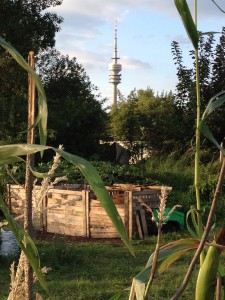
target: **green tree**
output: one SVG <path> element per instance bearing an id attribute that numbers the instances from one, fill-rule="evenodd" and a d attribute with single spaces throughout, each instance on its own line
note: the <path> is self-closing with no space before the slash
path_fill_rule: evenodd
<path id="1" fill-rule="evenodd" d="M 63 0 L 48 0 L 44 1 L 40 0 L 36 1 L 28 0 L 0 0 L 0 36 L 13 45 L 26 60 L 29 50 L 37 52 L 48 47 L 53 47 L 55 43 L 55 34 L 59 31 L 62 18 L 57 16 L 55 13 L 45 12 L 45 9 L 61 4 Z M 26 129 L 27 115 L 27 75 L 15 62 L 10 55 L 1 48 L 0 51 L 0 71 L 1 75 L 0 86 L 0 104 L 1 108 L 0 113 L 1 126 L 0 133 L 0 144 L 7 143 L 17 143 L 19 140 L 25 142 L 26 138 L 26 134 L 19 133 Z"/>
<path id="2" fill-rule="evenodd" d="M 53 47 L 55 44 L 55 33 L 60 30 L 60 23 L 62 22 L 62 18 L 51 12 L 44 12 L 48 8 L 62 4 L 62 0 L 39 0 L 35 1 L 31 0 L 0 0 L 0 36 L 13 45 L 19 51 L 22 56 L 26 58 L 29 51 L 33 50 L 36 54 L 41 49 L 45 49 L 48 47 Z"/>
<path id="3" fill-rule="evenodd" d="M 179 119 L 179 115 L 177 112 L 177 108 L 174 102 L 174 97 L 172 93 L 163 93 L 160 95 L 155 96 L 151 89 L 145 91 L 143 90 L 139 90 L 138 95 L 139 96 L 138 105 L 139 125 L 142 131 L 142 139 L 146 141 L 151 149 L 158 152 L 167 153 L 172 151 L 181 147 L 183 141 L 182 130 L 182 124 Z"/>
<path id="4" fill-rule="evenodd" d="M 178 113 L 178 109 L 174 101 L 174 97 L 171 92 L 169 93 L 164 93 L 155 96 L 153 90 L 149 88 L 145 90 L 132 91 L 127 100 L 123 99 L 123 101 L 119 102 L 117 106 L 113 108 L 110 114 L 110 131 L 113 138 L 117 140 L 129 141 L 131 144 L 135 141 L 144 142 L 150 150 L 160 152 L 169 152 L 180 147 L 184 141 L 182 130 L 183 125 L 180 121 L 180 114 Z"/>
<path id="5" fill-rule="evenodd" d="M 206 36 L 200 36 L 199 41 L 199 54 L 200 76 L 200 90 L 202 106 L 201 107 L 202 113 L 210 99 L 218 93 L 224 90 L 225 82 L 225 28 L 223 28 L 221 35 L 217 44 L 213 35 Z M 195 80 L 195 63 L 193 51 L 190 51 L 190 56 L 193 61 L 193 66 L 189 67 L 186 67 L 183 61 L 183 55 L 180 46 L 177 42 L 172 42 L 172 52 L 177 69 L 178 82 L 176 88 L 175 101 L 180 110 L 186 130 L 185 133 L 189 138 L 189 142 L 193 137 L 196 112 L 195 101 L 196 103 Z M 210 118 L 209 125 L 213 133 L 218 141 L 223 141 L 225 134 L 225 126 L 223 120 L 223 116 L 225 112 L 225 107 L 220 107 Z"/>
<path id="6" fill-rule="evenodd" d="M 50 49 L 39 54 L 38 60 L 38 71 L 44 84 L 48 101 L 48 107 L 50 112 L 48 122 L 48 126 L 52 133 L 50 143 L 55 146 L 63 144 L 67 151 L 88 157 L 94 154 L 98 149 L 99 140 L 104 131 L 107 115 L 102 106 L 104 102 L 96 87 L 92 85 L 83 67 L 77 62 L 76 58 L 70 58 L 61 54 L 56 49 Z"/>
<path id="7" fill-rule="evenodd" d="M 110 133 L 114 140 L 118 140 L 127 141 L 131 144 L 139 138 L 140 134 L 140 129 L 138 119 L 137 108 L 137 104 L 138 98 L 137 93 L 134 89 L 129 95 L 127 100 L 120 95 L 120 100 L 117 105 L 113 107 L 110 113 L 110 124 L 109 129 Z"/>

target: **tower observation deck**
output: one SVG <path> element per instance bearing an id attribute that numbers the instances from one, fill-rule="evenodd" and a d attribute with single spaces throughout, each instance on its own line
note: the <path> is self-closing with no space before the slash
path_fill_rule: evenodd
<path id="1" fill-rule="evenodd" d="M 117 62 L 119 59 L 119 57 L 117 55 L 117 21 L 115 24 L 114 44 L 114 56 L 112 59 L 113 61 L 114 62 L 109 65 L 109 72 L 110 70 L 109 78 L 109 82 L 112 83 L 113 87 L 112 96 L 112 103 L 113 105 L 117 105 L 117 86 L 121 81 L 121 74 L 118 73 L 120 73 L 122 69 L 122 65 L 117 63 Z"/>

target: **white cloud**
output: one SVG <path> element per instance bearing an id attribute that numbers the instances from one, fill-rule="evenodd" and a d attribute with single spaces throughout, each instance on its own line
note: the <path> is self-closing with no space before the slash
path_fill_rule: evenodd
<path id="1" fill-rule="evenodd" d="M 147 9 L 150 11 L 156 11 L 165 14 L 169 15 L 173 15 L 178 14 L 175 6 L 174 1 L 168 0 L 158 1 L 160 0 L 138 0 L 115 0 L 110 2 L 103 0 L 94 1 L 92 0 L 64 0 L 62 5 L 49 9 L 55 11 L 59 14 L 68 16 L 73 14 L 73 22 L 83 19 L 83 23 L 85 27 L 86 20 L 89 25 L 92 23 L 95 24 L 107 21 L 113 21 L 116 17 L 121 22 L 124 18 L 130 11 L 140 9 Z M 210 17 L 224 18 L 224 14 L 221 12 L 219 10 L 211 0 L 206 0 L 204 1 L 199 1 L 198 6 L 198 14 L 200 18 L 207 17 L 212 16 Z M 224 0 L 216 0 L 216 3 L 221 6 L 221 8 L 225 10 L 225 5 Z M 194 5 L 194 0 L 187 0 L 190 10 L 193 11 Z"/>
<path id="2" fill-rule="evenodd" d="M 141 70 L 139 69 L 145 70 L 149 70 L 151 69 L 151 65 L 147 62 L 144 62 L 140 60 L 125 56 L 122 56 L 121 59 L 121 63 L 124 69 L 131 70 Z"/>

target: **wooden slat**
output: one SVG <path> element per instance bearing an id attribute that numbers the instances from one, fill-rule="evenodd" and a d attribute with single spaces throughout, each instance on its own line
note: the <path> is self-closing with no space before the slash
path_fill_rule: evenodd
<path id="1" fill-rule="evenodd" d="M 148 235 L 148 233 L 147 224 L 145 216 L 145 212 L 142 208 L 140 211 L 140 217 L 142 226 L 143 232 L 144 237 L 147 237 Z"/>
<path id="2" fill-rule="evenodd" d="M 86 236 L 89 237 L 90 237 L 90 194 L 87 190 L 85 195 L 86 205 L 86 213 L 85 211 L 86 217 L 86 222 L 87 220 L 86 227 Z"/>
<path id="3" fill-rule="evenodd" d="M 55 189 L 51 189 L 48 195 L 48 203 L 43 203 L 43 208 L 42 214 L 39 219 L 35 220 L 36 223 L 41 222 L 44 228 L 44 216 L 46 212 L 47 231 L 49 226 L 56 233 L 67 232 L 71 235 L 91 236 L 97 230 L 96 236 L 101 237 L 106 237 L 114 235 L 118 235 L 111 221 L 102 207 L 100 202 L 96 197 L 92 191 L 78 185 L 73 186 L 56 187 Z M 121 185 L 119 184 L 115 186 L 107 188 L 125 225 L 126 231 L 131 239 L 135 232 L 139 231 L 139 235 L 143 232 L 142 236 L 147 234 L 147 226 L 144 213 L 138 200 L 140 199 L 153 208 L 158 207 L 159 203 L 159 197 L 161 194 L 161 186 Z M 12 185 L 7 186 L 8 203 L 10 202 L 12 212 L 18 215 L 22 214 L 24 203 L 21 199 L 25 199 L 25 192 L 23 187 Z M 40 187 L 36 186 L 34 190 L 33 197 L 39 191 Z M 44 209 L 47 205 L 47 210 Z"/>
<path id="4" fill-rule="evenodd" d="M 134 213 L 137 215 L 135 215 L 137 227 L 140 240 L 141 239 L 143 239 L 143 236 L 141 227 L 140 220 L 138 214 L 139 213 Z"/>
<path id="5" fill-rule="evenodd" d="M 129 210 L 129 239 L 132 239 L 133 235 L 133 209 L 132 192 L 128 192 Z"/>
<path id="6" fill-rule="evenodd" d="M 82 212 L 83 216 L 83 223 L 82 221 L 83 229 L 83 236 L 86 237 L 87 235 L 87 226 L 86 228 L 87 221 L 86 206 L 87 202 L 86 204 L 86 194 L 84 190 L 82 192 L 82 204 L 83 214 Z"/>

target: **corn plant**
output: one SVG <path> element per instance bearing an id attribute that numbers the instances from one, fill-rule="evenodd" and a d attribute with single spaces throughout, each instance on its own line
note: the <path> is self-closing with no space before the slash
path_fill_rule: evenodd
<path id="1" fill-rule="evenodd" d="M 38 93 L 38 113 L 32 128 L 38 125 L 40 138 L 40 144 L 17 144 L 0 146 L 0 166 L 19 162 L 24 163 L 23 156 L 39 152 L 42 154 L 47 150 L 52 150 L 58 154 L 73 165 L 76 166 L 86 179 L 96 195 L 110 218 L 120 234 L 122 239 L 132 254 L 133 254 L 133 250 L 127 236 L 123 223 L 111 198 L 107 190 L 106 190 L 103 182 L 95 168 L 86 160 L 78 156 L 70 154 L 61 149 L 57 149 L 52 147 L 46 146 L 47 132 L 47 104 L 45 92 L 41 82 L 38 76 L 17 51 L 2 38 L 0 36 L 0 44 L 4 49 L 8 51 L 21 67 L 25 69 L 34 79 Z M 1 194 L 0 195 L 0 207 L 7 221 L 16 238 L 21 249 L 26 256 L 35 273 L 35 274 L 43 288 L 50 294 L 50 292 L 44 279 L 40 265 L 38 252 L 34 243 L 30 237 L 19 225 L 13 218 L 9 212 Z M 38 173 L 29 166 L 34 176 L 41 178 L 51 176 L 51 174 Z"/>
<path id="2" fill-rule="evenodd" d="M 223 280 L 225 273 L 220 259 L 222 250 L 225 250 L 225 229 L 221 228 L 216 235 L 212 243 L 206 242 L 212 225 L 215 212 L 216 205 L 219 199 L 225 174 L 225 166 L 224 157 L 222 164 L 215 193 L 212 200 L 212 203 L 206 226 L 203 226 L 202 219 L 203 208 L 201 207 L 200 190 L 200 140 L 201 134 L 204 134 L 218 149 L 225 156 L 225 151 L 216 140 L 207 125 L 207 117 L 225 102 L 225 91 L 214 96 L 209 102 L 202 116 L 201 115 L 201 105 L 199 71 L 198 44 L 199 36 L 206 34 L 213 34 L 216 32 L 199 33 L 197 27 L 197 0 L 194 1 L 194 19 L 185 0 L 174 0 L 175 5 L 194 49 L 195 54 L 196 76 L 196 105 L 197 111 L 196 120 L 195 167 L 195 180 L 196 207 L 191 208 L 187 215 L 187 228 L 192 236 L 188 239 L 178 240 L 161 247 L 158 251 L 156 247 L 157 255 L 154 252 L 150 257 L 144 269 L 133 280 L 129 300 L 137 299 L 138 300 L 151 299 L 151 284 L 153 284 L 153 279 L 158 276 L 171 264 L 184 254 L 191 250 L 196 250 L 190 265 L 180 288 L 175 293 L 171 300 L 178 299 L 184 291 L 190 279 L 196 263 L 200 260 L 200 269 L 196 285 L 195 300 L 208 300 L 221 299 L 221 289 L 224 284 Z"/>

